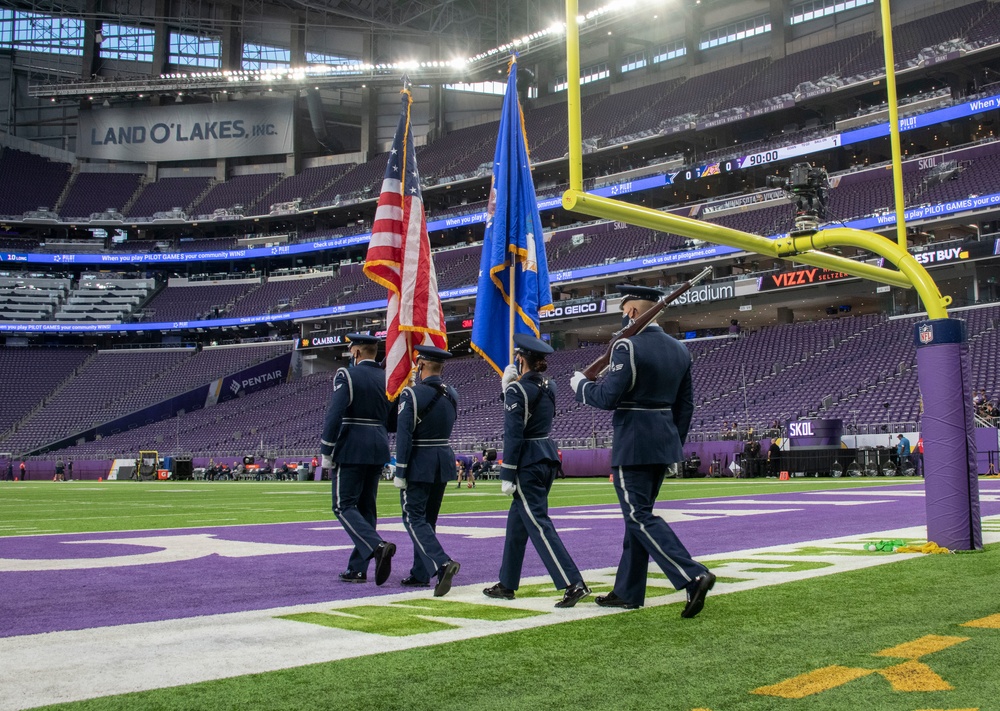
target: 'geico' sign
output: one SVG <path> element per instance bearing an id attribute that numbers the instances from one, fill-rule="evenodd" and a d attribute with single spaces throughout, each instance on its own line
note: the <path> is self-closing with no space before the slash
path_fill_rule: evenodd
<path id="1" fill-rule="evenodd" d="M 551 311 L 540 312 L 539 317 L 542 320 L 590 315 L 606 313 L 607 309 L 606 300 L 602 299 L 598 299 L 592 301 L 570 304 L 563 306 L 555 305 Z"/>

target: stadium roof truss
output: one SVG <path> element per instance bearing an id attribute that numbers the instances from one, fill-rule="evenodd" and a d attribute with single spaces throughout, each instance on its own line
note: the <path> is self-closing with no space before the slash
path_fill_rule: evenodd
<path id="1" fill-rule="evenodd" d="M 441 60 L 397 64 L 379 63 L 377 47 L 369 63 L 339 67 L 315 67 L 261 72 L 200 70 L 196 67 L 158 76 L 137 76 L 121 79 L 98 77 L 94 81 L 52 82 L 30 85 L 28 92 L 32 98 L 60 100 L 131 98 L 154 93 L 282 90 L 291 92 L 305 87 L 340 88 L 378 85 L 397 86 L 404 72 L 421 84 L 448 84 L 472 81 L 508 64 L 511 48 L 523 53 L 562 48 L 563 33 L 538 32 L 527 36 L 529 30 L 547 27 L 562 16 L 560 0 L 526 0 L 498 3 L 491 0 L 407 0 L 245 0 L 238 4 L 243 14 L 239 19 L 200 18 L 194 7 L 184 9 L 185 29 L 203 31 L 218 30 L 232 22 L 247 24 L 263 21 L 261 7 L 265 4 L 308 13 L 307 24 L 317 17 L 324 26 L 369 33 L 377 46 L 384 39 L 389 47 L 393 38 L 433 43 L 431 51 L 469 53 L 471 60 L 456 64 L 442 54 Z M 47 7 L 47 11 L 107 22 L 128 22 L 123 14 L 85 10 L 84 3 L 71 0 Z M 611 11 L 588 20 L 584 32 L 595 32 L 622 21 L 622 16 Z M 24 9 L 43 12 L 37 1 L 17 3 Z M 169 18 L 136 17 L 136 21 Z M 491 47 L 475 57 L 473 52 Z M 128 5 L 132 0 L 118 0 Z M 340 17 L 342 25 L 334 23 Z"/>

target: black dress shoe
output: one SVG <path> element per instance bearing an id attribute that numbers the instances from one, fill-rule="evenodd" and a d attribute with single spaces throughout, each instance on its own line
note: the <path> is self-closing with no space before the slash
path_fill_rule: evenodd
<path id="1" fill-rule="evenodd" d="M 626 609 L 637 609 L 642 606 L 630 603 L 618 596 L 613 591 L 605 595 L 596 597 L 595 601 L 598 606 L 605 607 L 616 607 Z"/>
<path id="2" fill-rule="evenodd" d="M 352 583 L 365 583 L 367 579 L 365 572 L 353 571 L 349 569 L 339 574 L 339 579 L 342 581 Z"/>
<path id="3" fill-rule="evenodd" d="M 386 582 L 391 573 L 391 560 L 396 550 L 396 545 L 390 542 L 382 541 L 376 548 L 374 553 L 375 565 L 375 579 L 376 585 L 381 586 Z"/>
<path id="4" fill-rule="evenodd" d="M 425 588 L 430 586 L 429 582 L 427 581 L 420 580 L 415 577 L 411 575 L 403 579 L 402 579 L 400 584 L 405 587 Z"/>
<path id="5" fill-rule="evenodd" d="M 709 571 L 696 577 L 687 587 L 687 603 L 681 614 L 681 618 L 693 618 L 704 608 L 704 602 L 708 592 L 713 588 L 716 581 L 716 576 Z"/>
<path id="6" fill-rule="evenodd" d="M 439 579 L 434 589 L 433 597 L 439 597 L 443 596 L 449 592 L 451 588 L 454 575 L 459 571 L 461 565 L 457 561 L 449 560 L 440 570 L 438 574 Z"/>
<path id="7" fill-rule="evenodd" d="M 487 597 L 499 599 L 511 600 L 515 598 L 515 591 L 505 587 L 502 583 L 498 583 L 493 586 L 485 589 L 482 591 Z"/>
<path id="8" fill-rule="evenodd" d="M 582 580 L 566 588 L 563 599 L 555 604 L 555 608 L 571 608 L 580 600 L 588 596 L 592 592 Z"/>

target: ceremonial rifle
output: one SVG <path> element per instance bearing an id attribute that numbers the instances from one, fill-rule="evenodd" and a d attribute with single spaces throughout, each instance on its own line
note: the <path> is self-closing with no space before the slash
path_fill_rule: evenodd
<path id="1" fill-rule="evenodd" d="M 664 308 L 694 286 L 706 278 L 712 271 L 712 267 L 706 267 L 702 272 L 679 286 L 674 291 L 659 298 L 654 305 L 640 315 L 628 325 L 615 333 L 613 335 L 605 353 L 597 359 L 582 372 L 587 379 L 593 381 L 607 368 L 610 363 L 613 349 L 618 340 L 634 336 L 647 326 Z"/>

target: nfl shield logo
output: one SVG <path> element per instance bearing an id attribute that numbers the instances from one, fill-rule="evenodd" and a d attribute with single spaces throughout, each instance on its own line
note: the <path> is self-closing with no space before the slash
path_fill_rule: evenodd
<path id="1" fill-rule="evenodd" d="M 933 327 L 928 324 L 927 325 L 923 325 L 918 328 L 919 340 L 921 344 L 928 344 L 932 342 L 934 337 L 933 334 Z"/>

